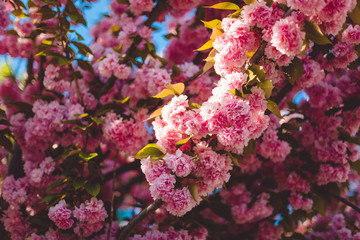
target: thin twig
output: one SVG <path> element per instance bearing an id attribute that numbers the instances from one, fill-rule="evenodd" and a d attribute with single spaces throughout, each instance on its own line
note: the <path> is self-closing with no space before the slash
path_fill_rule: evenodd
<path id="1" fill-rule="evenodd" d="M 107 240 L 111 239 L 110 238 L 110 235 L 111 231 L 112 223 L 114 216 L 114 192 L 115 188 L 116 170 L 116 166 L 119 153 L 118 149 L 116 152 L 116 156 L 114 161 L 113 172 L 112 187 L 111 204 L 111 211 L 109 219 L 109 225 L 107 235 Z"/>
<path id="2" fill-rule="evenodd" d="M 75 77 L 75 81 L 76 89 L 78 97 L 78 99 L 81 105 L 83 105 L 83 99 L 80 89 L 78 81 L 78 79 L 79 78 Z"/>
<path id="3" fill-rule="evenodd" d="M 163 202 L 161 199 L 156 199 L 155 201 L 146 208 L 141 211 L 135 218 L 131 220 L 127 226 L 122 230 L 118 239 L 121 240 L 126 240 L 127 238 L 136 227 L 148 216 L 162 206 Z"/>
<path id="4" fill-rule="evenodd" d="M 203 72 L 203 68 L 199 68 L 201 69 L 191 77 L 184 82 L 185 85 L 189 84 L 191 82 L 196 79 L 200 76 L 201 76 Z"/>
<path id="5" fill-rule="evenodd" d="M 352 208 L 356 211 L 360 213 L 360 208 L 344 198 L 341 197 L 331 193 L 328 193 L 329 195 L 338 200 L 342 202 L 346 205 Z"/>
<path id="6" fill-rule="evenodd" d="M 319 193 L 317 193 L 318 195 L 322 193 L 326 195 L 330 196 L 340 201 L 346 205 L 352 208 L 356 211 L 360 213 L 360 208 L 351 202 L 346 199 L 341 197 L 326 190 L 316 186 L 313 188 Z"/>

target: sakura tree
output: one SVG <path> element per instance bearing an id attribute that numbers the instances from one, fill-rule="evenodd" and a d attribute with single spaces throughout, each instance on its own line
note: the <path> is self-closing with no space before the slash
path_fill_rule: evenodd
<path id="1" fill-rule="evenodd" d="M 75 25 L 87 25 L 82 12 L 97 0 L 10 0 L 0 2 L 0 54 L 27 62 L 27 72 L 21 76 L 14 75 L 6 66 L 2 67 L 0 90 L 0 126 L 1 236 L 10 239 L 195 239 L 360 239 L 360 155 L 359 151 L 360 105 L 360 0 L 250 0 L 226 2 L 215 0 L 112 0 L 110 14 L 105 16 L 90 30 L 94 40 L 90 46 L 84 44 L 84 39 L 76 30 Z M 158 52 L 153 40 L 154 23 L 167 21 L 168 43 L 165 52 Z"/>

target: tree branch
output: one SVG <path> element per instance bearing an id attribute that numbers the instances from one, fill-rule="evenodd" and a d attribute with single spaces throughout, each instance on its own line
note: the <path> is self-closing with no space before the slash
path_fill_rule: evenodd
<path id="1" fill-rule="evenodd" d="M 135 170 L 140 169 L 140 161 L 136 160 L 135 161 L 127 164 L 125 164 L 118 168 L 113 172 L 109 172 L 104 175 L 104 182 L 106 182 L 112 179 L 114 175 L 118 175 L 125 172 L 132 170 Z"/>
<path id="2" fill-rule="evenodd" d="M 198 72 L 196 73 L 191 77 L 184 82 L 185 85 L 189 84 L 191 82 L 196 79 L 203 74 L 203 68 L 200 68 Z"/>
<path id="3" fill-rule="evenodd" d="M 46 61 L 46 56 L 40 56 L 40 61 L 37 76 L 38 74 L 38 79 L 40 83 L 40 89 L 41 91 L 44 87 L 43 83 L 45 74 L 44 66 L 43 66 Z"/>
<path id="4" fill-rule="evenodd" d="M 146 208 L 141 211 L 135 218 L 131 220 L 127 226 L 122 230 L 118 239 L 121 240 L 126 240 L 127 238 L 136 227 L 148 216 L 162 206 L 163 202 L 161 199 L 156 199 L 155 201 Z"/>
<path id="5" fill-rule="evenodd" d="M 25 86 L 29 85 L 33 79 L 34 78 L 33 69 L 33 64 L 34 60 L 33 56 L 31 56 L 28 58 L 27 71 L 27 79 L 25 83 Z"/>
<path id="6" fill-rule="evenodd" d="M 13 175 L 15 179 L 17 179 L 23 177 L 25 174 L 23 169 L 22 156 L 22 151 L 18 143 L 16 141 L 13 146 L 13 151 L 12 149 L 11 155 L 9 159 L 8 168 L 7 166 L 6 176 L 8 176 Z"/>
<path id="7" fill-rule="evenodd" d="M 273 97 L 273 101 L 277 104 L 279 104 L 284 97 L 290 92 L 293 86 L 287 81 L 286 81 L 285 85 L 282 87 L 276 95 L 276 96 Z"/>
<path id="8" fill-rule="evenodd" d="M 249 61 L 249 65 L 257 64 L 260 60 L 264 54 L 266 46 L 267 46 L 267 42 L 266 41 L 262 41 L 260 46 L 254 54 Z"/>

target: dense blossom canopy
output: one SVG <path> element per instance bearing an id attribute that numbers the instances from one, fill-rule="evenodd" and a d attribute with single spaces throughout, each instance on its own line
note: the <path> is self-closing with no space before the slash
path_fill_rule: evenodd
<path id="1" fill-rule="evenodd" d="M 82 12 L 97 0 L 10 0 L 0 2 L 0 55 L 27 62 L 27 72 L 23 76 L 15 75 L 6 63 L 0 71 L 0 180 L 1 186 L 0 235 L 10 239 L 130 239 L 134 240 L 157 239 L 360 239 L 360 137 L 360 2 L 355 0 L 250 0 L 225 2 L 218 0 L 112 0 L 110 14 L 103 17 L 91 30 L 94 41 L 88 47 L 73 26 L 87 25 Z M 153 42 L 154 22 L 165 22 L 169 33 L 164 36 L 169 42 L 164 52 L 158 52 Z"/>

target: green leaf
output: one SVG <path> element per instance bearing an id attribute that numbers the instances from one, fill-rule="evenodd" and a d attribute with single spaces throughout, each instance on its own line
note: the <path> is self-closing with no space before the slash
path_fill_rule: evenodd
<path id="1" fill-rule="evenodd" d="M 253 139 L 252 139 L 248 142 L 247 146 L 244 147 L 243 154 L 246 158 L 250 158 L 250 154 L 252 153 L 256 153 L 256 141 Z"/>
<path id="2" fill-rule="evenodd" d="M 24 113 L 28 116 L 32 116 L 33 114 L 32 109 L 32 105 L 28 103 L 19 101 L 17 102 L 9 102 L 9 106 L 10 105 L 18 109 L 19 112 L 23 112 Z"/>
<path id="3" fill-rule="evenodd" d="M 72 150 L 68 152 L 64 152 L 61 157 L 63 158 L 67 158 L 73 155 L 78 154 L 81 152 L 81 149 L 75 149 L 77 150 Z"/>
<path id="4" fill-rule="evenodd" d="M 273 114 L 279 118 L 282 118 L 280 111 L 277 104 L 271 100 L 268 100 L 267 105 L 267 109 L 271 111 Z"/>
<path id="5" fill-rule="evenodd" d="M 188 186 L 188 188 L 193 198 L 197 203 L 198 200 L 198 189 L 196 184 L 194 183 L 190 183 Z"/>
<path id="6" fill-rule="evenodd" d="M 192 136 L 189 137 L 185 139 L 183 139 L 179 141 L 174 145 L 178 148 L 185 144 L 190 140 Z"/>
<path id="7" fill-rule="evenodd" d="M 110 100 L 123 104 L 127 103 L 130 99 L 130 97 L 128 96 L 123 99 L 119 100 L 113 98 Z"/>
<path id="8" fill-rule="evenodd" d="M 42 199 L 39 203 L 43 203 L 49 201 L 50 201 L 61 196 L 63 194 L 59 194 L 59 193 L 57 194 L 52 194 L 48 195 Z"/>
<path id="9" fill-rule="evenodd" d="M 239 163 L 239 162 L 242 163 L 249 164 L 249 162 L 245 161 L 243 157 L 243 156 L 233 153 L 229 152 L 227 153 L 230 158 L 235 166 L 240 167 L 241 167 Z"/>
<path id="10" fill-rule="evenodd" d="M 357 170 L 355 171 L 359 174 L 357 175 L 360 175 L 360 160 L 358 160 L 354 162 L 350 162 L 351 169 Z"/>
<path id="11" fill-rule="evenodd" d="M 0 82 L 4 79 L 8 77 L 11 77 L 13 75 L 10 67 L 7 63 L 4 63 L 0 68 Z"/>
<path id="12" fill-rule="evenodd" d="M 155 52 L 156 51 L 155 46 L 152 42 L 151 44 L 147 39 L 145 39 L 146 45 L 146 47 L 149 52 L 153 52 L 154 51 Z"/>
<path id="13" fill-rule="evenodd" d="M 263 89 L 265 93 L 265 98 L 267 99 L 271 97 L 272 93 L 272 91 L 274 87 L 271 81 L 272 80 L 264 80 L 266 81 L 262 82 L 258 85 L 261 89 Z"/>
<path id="14" fill-rule="evenodd" d="M 249 70 L 251 70 L 258 78 L 261 82 L 265 81 L 265 72 L 261 69 L 259 65 L 254 64 L 250 66 Z M 251 77 L 250 80 L 252 80 Z M 249 75 L 250 77 L 250 72 Z"/>
<path id="15" fill-rule="evenodd" d="M 74 41 L 70 42 L 75 45 L 78 49 L 80 54 L 81 54 L 85 56 L 87 56 L 89 54 L 93 54 L 90 48 L 86 45 L 82 43 Z"/>
<path id="16" fill-rule="evenodd" d="M 229 151 L 228 154 L 228 155 L 232 161 L 235 166 L 240 167 L 241 167 L 239 163 L 237 158 L 233 156 Z"/>
<path id="17" fill-rule="evenodd" d="M 37 13 L 42 15 L 41 18 L 42 21 L 50 19 L 56 16 L 56 12 L 52 11 L 52 9 L 47 5 L 46 5 L 42 7 L 37 11 Z"/>
<path id="18" fill-rule="evenodd" d="M 313 198 L 313 206 L 315 210 L 319 213 L 324 216 L 325 215 L 326 207 L 324 199 L 320 196 L 316 195 Z"/>
<path id="19" fill-rule="evenodd" d="M 338 127 L 339 137 L 339 139 L 345 141 L 359 145 L 360 145 L 360 138 L 358 137 L 353 137 L 346 131 L 344 129 L 340 127 Z"/>
<path id="20" fill-rule="evenodd" d="M 0 107 L 0 118 L 6 118 L 7 116 L 6 117 L 6 112 L 2 109 Z M 0 69 L 0 71 L 1 71 L 1 70 Z"/>
<path id="21" fill-rule="evenodd" d="M 226 10 L 240 10 L 240 7 L 237 5 L 233 3 L 229 2 L 221 2 L 223 3 L 219 3 L 211 6 L 206 6 L 206 8 L 210 8 Z"/>
<path id="22" fill-rule="evenodd" d="M 159 116 L 161 116 L 162 112 L 162 108 L 160 108 L 156 110 L 145 120 L 150 120 Z"/>
<path id="23" fill-rule="evenodd" d="M 326 35 L 325 35 L 317 24 L 311 21 L 307 21 L 306 19 L 304 28 L 306 35 L 306 37 L 315 43 L 321 45 L 332 44 L 331 42 Z"/>
<path id="24" fill-rule="evenodd" d="M 98 156 L 98 153 L 85 153 L 81 152 L 80 154 L 79 152 L 79 158 L 80 156 L 83 160 L 88 161 Z"/>
<path id="25" fill-rule="evenodd" d="M 210 37 L 211 41 L 212 39 L 214 42 L 217 37 L 222 35 L 223 34 L 223 30 L 221 29 L 216 28 L 218 27 L 214 27 L 212 33 Z"/>
<path id="26" fill-rule="evenodd" d="M 70 59 L 68 59 L 64 57 L 58 57 L 58 62 L 60 66 L 64 66 L 70 63 L 71 63 L 72 60 Z"/>
<path id="27" fill-rule="evenodd" d="M 249 5 L 255 2 L 255 0 L 244 0 L 244 2 L 248 5 Z"/>
<path id="28" fill-rule="evenodd" d="M 52 190 L 57 187 L 65 183 L 70 179 L 67 178 L 62 178 L 64 179 L 60 179 L 55 181 L 48 187 L 46 191 L 47 191 L 47 192 Z"/>
<path id="29" fill-rule="evenodd" d="M 191 109 L 200 109 L 201 108 L 201 104 L 195 103 L 189 103 L 190 110 Z"/>
<path id="30" fill-rule="evenodd" d="M 91 64 L 87 61 L 79 59 L 77 59 L 78 65 L 80 68 L 86 71 L 87 71 L 93 75 L 95 75 L 94 69 L 93 68 Z"/>
<path id="31" fill-rule="evenodd" d="M 140 159 L 150 156 L 151 157 L 159 157 L 164 155 L 164 154 L 157 145 L 156 143 L 151 143 L 147 145 L 142 149 L 135 155 L 135 158 Z"/>
<path id="32" fill-rule="evenodd" d="M 163 89 L 161 92 L 154 96 L 152 97 L 155 98 L 163 98 L 170 95 L 174 94 L 174 92 L 168 89 Z"/>
<path id="33" fill-rule="evenodd" d="M 57 6 L 61 6 L 61 3 L 59 1 L 51 0 L 41 0 L 41 1 L 50 5 Z"/>
<path id="34" fill-rule="evenodd" d="M 77 35 L 78 41 L 80 41 L 84 40 L 83 36 L 76 32 L 74 33 Z"/>
<path id="35" fill-rule="evenodd" d="M 21 18 L 28 17 L 25 12 L 24 12 L 20 9 L 16 9 L 17 10 L 13 10 L 11 13 L 15 16 Z"/>
<path id="36" fill-rule="evenodd" d="M 82 114 L 74 114 L 75 118 L 76 117 L 84 118 L 90 115 L 88 113 L 84 113 Z"/>
<path id="37" fill-rule="evenodd" d="M 3 132 L 0 132 L 0 145 L 4 147 L 7 151 L 11 153 L 13 149 L 13 144 L 9 138 L 7 137 L 6 136 Z"/>
<path id="38" fill-rule="evenodd" d="M 116 47 L 111 48 L 116 52 L 121 54 L 123 47 L 122 43 L 121 45 L 120 45 Z"/>
<path id="39" fill-rule="evenodd" d="M 210 61 L 207 61 L 204 66 L 203 69 L 203 73 L 202 74 L 206 73 L 208 71 L 214 66 L 215 62 L 214 60 Z"/>
<path id="40" fill-rule="evenodd" d="M 97 117 L 90 116 L 90 117 L 97 125 L 104 124 L 105 124 L 105 121 L 104 121 L 99 118 L 95 118 Z"/>
<path id="41" fill-rule="evenodd" d="M 185 84 L 183 83 L 177 83 L 175 84 L 166 84 L 165 87 L 170 90 L 174 92 L 175 94 L 180 95 L 184 92 L 185 88 Z"/>
<path id="42" fill-rule="evenodd" d="M 175 84 L 166 84 L 165 86 L 166 88 L 161 91 L 161 92 L 154 96 L 152 97 L 155 98 L 163 98 L 170 95 L 175 94 L 179 95 L 182 94 L 185 89 L 185 87 L 184 83 L 177 83 Z"/>
<path id="43" fill-rule="evenodd" d="M 242 97 L 243 95 L 241 91 L 235 88 L 234 89 L 230 91 L 233 95 L 238 97 Z"/>
<path id="44" fill-rule="evenodd" d="M 28 4 L 27 2 L 28 6 L 28 8 L 37 7 L 39 6 L 37 5 L 33 2 L 34 1 L 28 0 Z"/>
<path id="45" fill-rule="evenodd" d="M 84 186 L 87 182 L 87 180 L 83 178 L 77 178 L 72 182 L 73 188 L 74 186 L 75 191 L 79 189 Z"/>
<path id="46" fill-rule="evenodd" d="M 77 23 L 80 23 L 84 25 L 85 26 L 87 26 L 86 22 L 83 16 L 76 7 L 73 2 L 74 1 L 68 0 L 66 5 L 65 12 L 71 19 L 73 21 Z"/>
<path id="47" fill-rule="evenodd" d="M 304 70 L 302 61 L 299 58 L 295 57 L 290 65 L 285 67 L 282 67 L 284 74 L 289 82 L 293 85 L 294 85 L 296 80 L 301 78 Z"/>
<path id="48" fill-rule="evenodd" d="M 73 120 L 68 120 L 59 122 L 58 124 L 68 124 L 77 125 L 81 125 L 81 122 L 79 120 L 71 119 Z"/>
<path id="49" fill-rule="evenodd" d="M 93 184 L 87 183 L 85 186 L 85 190 L 91 195 L 94 197 L 96 197 L 100 192 L 100 185 L 99 183 Z"/>
<path id="50" fill-rule="evenodd" d="M 116 103 L 109 103 L 104 105 L 99 109 L 98 114 L 100 116 L 108 112 L 113 111 L 115 113 L 120 114 L 124 112 L 124 110 L 123 106 L 120 105 Z"/>
<path id="51" fill-rule="evenodd" d="M 351 13 L 348 14 L 351 19 L 353 22 L 354 23 L 358 25 L 360 25 L 360 2 L 358 1 L 357 0 L 357 4 Z"/>
<path id="52" fill-rule="evenodd" d="M 19 7 L 17 8 L 21 8 L 26 9 L 26 7 L 24 3 L 20 0 L 13 0 L 13 2 Z"/>
<path id="53" fill-rule="evenodd" d="M 213 44 L 214 40 L 210 40 L 208 41 L 203 45 L 199 48 L 195 50 L 198 51 L 203 51 L 209 49 L 213 47 Z"/>
<path id="54" fill-rule="evenodd" d="M 208 22 L 200 20 L 202 21 L 200 22 L 203 22 L 205 27 L 208 28 L 212 29 L 218 25 L 221 24 L 221 20 L 217 19 L 215 19 L 213 20 Z"/>

